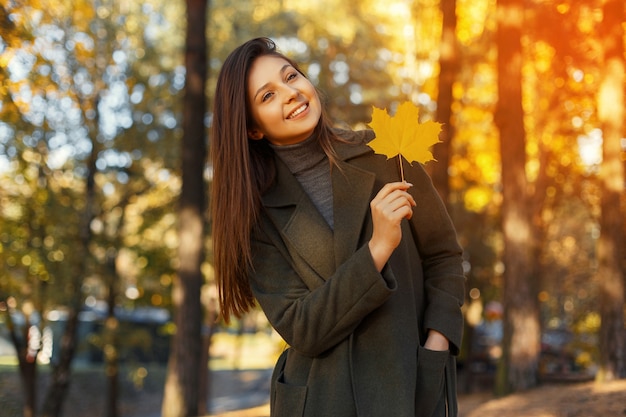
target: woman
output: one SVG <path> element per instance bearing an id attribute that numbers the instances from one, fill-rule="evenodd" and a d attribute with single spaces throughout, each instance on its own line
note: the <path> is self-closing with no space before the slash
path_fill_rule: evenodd
<path id="1" fill-rule="evenodd" d="M 370 130 L 357 132 L 332 129 L 315 88 L 292 60 L 279 53 L 271 39 L 259 38 L 248 41 L 233 51 L 223 64 L 216 87 L 211 142 L 214 175 L 212 201 L 215 266 L 222 315 L 226 319 L 244 314 L 258 302 L 272 325 L 289 345 L 276 364 L 271 385 L 271 416 L 291 416 L 387 416 L 400 417 L 456 415 L 455 360 L 461 340 L 464 285 L 461 254 L 454 229 L 442 203 L 422 167 L 418 165 L 406 169 L 406 182 L 400 182 L 396 162 L 375 153 L 365 144 L 375 136 Z"/>

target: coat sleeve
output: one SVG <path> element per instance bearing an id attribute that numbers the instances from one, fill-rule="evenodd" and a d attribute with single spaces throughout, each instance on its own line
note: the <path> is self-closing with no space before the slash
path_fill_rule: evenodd
<path id="1" fill-rule="evenodd" d="M 271 228 L 261 228 L 255 232 L 252 245 L 254 271 L 250 275 L 251 289 L 271 324 L 289 345 L 303 355 L 310 356 L 317 356 L 338 344 L 350 335 L 362 319 L 385 302 L 396 288 L 396 281 L 390 271 L 385 271 L 381 274 L 376 270 L 367 244 L 356 251 L 350 259 L 339 267 L 332 276 L 324 280 L 319 277 L 298 275 L 293 265 L 298 260 L 293 260 L 286 249 L 278 240 L 278 233 Z"/>
<path id="2" fill-rule="evenodd" d="M 424 320 L 424 331 L 435 329 L 445 335 L 451 343 L 450 349 L 452 354 L 458 354 L 461 342 L 464 322 L 461 307 L 464 300 L 465 280 L 462 263 L 462 249 L 458 242 L 455 229 L 444 205 L 426 172 L 421 165 L 415 164 L 405 171 L 406 180 L 414 185 L 410 190 L 417 203 L 410 221 L 411 230 L 422 260 L 426 301 Z"/>

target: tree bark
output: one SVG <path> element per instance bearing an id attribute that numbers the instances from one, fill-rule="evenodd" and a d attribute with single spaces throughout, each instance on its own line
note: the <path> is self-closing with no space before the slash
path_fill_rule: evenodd
<path id="1" fill-rule="evenodd" d="M 624 256 L 624 212 L 620 201 L 625 189 L 624 168 L 620 143 L 624 127 L 624 92 L 625 70 L 623 40 L 624 5 L 622 0 L 609 0 L 603 6 L 602 36 L 604 57 L 604 73 L 598 96 L 598 111 L 603 133 L 603 158 L 600 172 L 601 200 L 600 235 L 598 243 L 598 275 L 600 286 L 600 310 L 601 318 L 600 341 L 600 369 L 597 375 L 598 381 L 609 381 L 626 377 L 626 346 L 624 325 L 625 285 L 625 273 L 620 262 Z"/>
<path id="2" fill-rule="evenodd" d="M 540 347 L 540 326 L 532 255 L 533 239 L 532 216 L 526 174 L 525 130 L 523 120 L 521 71 L 522 67 L 522 54 L 521 39 L 524 8 L 522 0 L 497 0 L 498 32 L 497 36 L 498 98 L 495 119 L 500 135 L 501 171 L 502 193 L 501 220 L 504 243 L 503 260 L 505 267 L 503 289 L 504 318 L 503 353 L 496 382 L 496 390 L 499 395 L 532 387 L 537 384 L 537 370 Z"/>
<path id="3" fill-rule="evenodd" d="M 106 417 L 119 417 L 119 411 L 118 399 L 119 383 L 119 346 L 117 334 L 119 327 L 119 322 L 115 315 L 115 311 L 117 295 L 117 284 L 118 278 L 116 265 L 117 255 L 117 250 L 111 248 L 107 254 L 105 269 L 107 274 L 108 287 L 107 304 L 107 317 L 105 323 L 103 334 L 103 338 L 104 342 L 103 347 L 105 363 L 105 374 L 107 382 L 107 386 Z"/>
<path id="4" fill-rule="evenodd" d="M 204 258 L 206 188 L 203 177 L 207 151 L 204 120 L 206 108 L 205 86 L 207 69 L 206 24 L 207 0 L 187 0 L 187 27 L 185 61 L 187 73 L 185 94 L 183 100 L 182 182 L 182 189 L 178 208 L 179 220 L 179 267 L 173 290 L 174 319 L 176 327 L 176 333 L 172 340 L 162 411 L 163 417 L 198 416 L 199 381 L 200 367 L 208 365 L 201 362 L 202 354 L 201 325 L 202 321 L 201 294 L 203 279 L 201 268 Z"/>
<path id="5" fill-rule="evenodd" d="M 29 329 L 31 326 L 29 316 L 25 316 L 24 328 L 22 330 L 21 335 L 18 335 L 18 331 L 12 318 L 10 310 L 8 308 L 5 312 L 6 323 L 12 343 L 17 353 L 18 363 L 21 381 L 24 394 L 24 401 L 22 409 L 23 417 L 34 417 L 36 413 L 37 392 L 36 388 L 37 374 L 37 367 L 36 354 L 39 352 L 29 352 Z"/>
<path id="6" fill-rule="evenodd" d="M 440 68 L 438 83 L 437 113 L 436 120 L 443 125 L 440 136 L 441 143 L 433 146 L 433 156 L 437 162 L 427 166 L 435 187 L 443 200 L 447 205 L 449 197 L 449 184 L 448 169 L 450 164 L 451 142 L 454 135 L 454 127 L 452 121 L 453 87 L 459 67 L 458 46 L 456 34 L 457 19 L 456 14 L 456 0 L 442 0 L 440 6 L 443 17 L 442 37 L 441 41 L 439 62 Z"/>

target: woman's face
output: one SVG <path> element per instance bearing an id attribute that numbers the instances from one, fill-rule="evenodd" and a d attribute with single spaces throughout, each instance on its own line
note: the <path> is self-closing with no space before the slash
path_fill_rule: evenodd
<path id="1" fill-rule="evenodd" d="M 271 143 L 275 145 L 288 145 L 300 142 L 311 136 L 321 116 L 321 102 L 315 89 L 309 80 L 300 73 L 284 59 L 278 56 L 266 55 L 256 59 L 250 69 L 248 77 L 248 95 L 251 113 L 255 124 L 248 129 L 248 134 L 251 139 L 260 139 L 264 137 Z"/>

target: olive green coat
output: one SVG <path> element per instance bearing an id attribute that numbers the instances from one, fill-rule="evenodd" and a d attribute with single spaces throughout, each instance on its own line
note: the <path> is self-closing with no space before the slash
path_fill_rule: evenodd
<path id="1" fill-rule="evenodd" d="M 252 241 L 254 271 L 250 279 L 253 292 L 271 324 L 290 346 L 279 359 L 272 379 L 271 398 L 271 416 L 276 417 L 388 417 L 443 416 L 456 414 L 456 391 L 454 355 L 458 354 L 462 333 L 463 320 L 460 308 L 464 297 L 464 280 L 460 247 L 452 223 L 428 176 L 419 164 L 405 165 L 405 179 L 414 185 L 410 190 L 417 203 L 411 221 L 403 221 L 403 239 L 381 274 L 376 270 L 367 245 L 372 233 L 372 223 L 369 203 L 384 184 L 399 180 L 398 160 L 375 154 L 363 143 L 374 137 L 370 131 L 354 132 L 342 131 L 341 136 L 355 144 L 337 143 L 336 150 L 340 160 L 340 169 L 333 168 L 331 173 L 334 203 L 334 231 L 330 228 L 286 166 L 276 157 L 277 175 L 275 183 L 263 196 L 263 211 Z M 450 352 L 428 351 L 422 347 L 428 328 L 437 329 L 450 340 Z"/>

